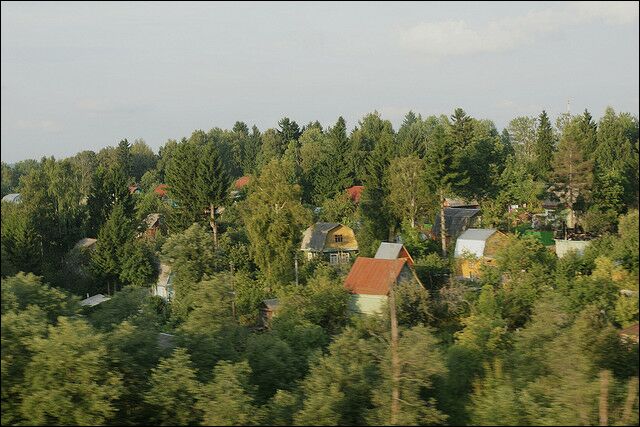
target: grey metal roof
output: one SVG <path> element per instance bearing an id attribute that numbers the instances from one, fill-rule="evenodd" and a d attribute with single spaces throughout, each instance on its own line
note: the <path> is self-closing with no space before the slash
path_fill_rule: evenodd
<path id="1" fill-rule="evenodd" d="M 341 224 L 335 223 L 318 222 L 307 229 L 304 233 L 301 245 L 301 250 L 312 251 L 322 251 L 325 245 L 327 233 Z"/>
<path id="2" fill-rule="evenodd" d="M 480 213 L 480 209 L 472 208 L 445 208 L 445 223 L 447 235 L 456 237 L 468 227 L 472 218 Z M 440 229 L 441 225 L 440 214 L 438 213 L 431 231 L 437 236 L 440 234 Z"/>
<path id="3" fill-rule="evenodd" d="M 12 193 L 4 196 L 1 200 L 5 202 L 18 203 L 21 201 L 21 197 L 20 193 Z"/>
<path id="4" fill-rule="evenodd" d="M 82 239 L 81 239 L 76 243 L 74 247 L 77 248 L 91 248 L 97 241 L 97 239 L 91 238 L 84 238 Z"/>
<path id="5" fill-rule="evenodd" d="M 396 259 L 401 251 L 403 246 L 401 243 L 397 243 L 381 242 L 381 243 L 376 253 L 374 258 L 381 259 Z"/>
<path id="6" fill-rule="evenodd" d="M 458 240 L 468 240 L 481 241 L 485 241 L 498 230 L 496 229 L 485 229 L 471 228 L 462 233 L 458 238 Z"/>
<path id="7" fill-rule="evenodd" d="M 100 304 L 111 299 L 110 297 L 107 297 L 102 294 L 97 294 L 93 296 L 92 296 L 81 301 L 80 300 L 80 305 L 83 306 L 88 306 L 92 307 L 96 305 Z"/>

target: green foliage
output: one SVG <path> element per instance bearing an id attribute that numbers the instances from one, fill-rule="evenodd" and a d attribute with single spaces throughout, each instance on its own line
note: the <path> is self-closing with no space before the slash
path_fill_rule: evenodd
<path id="1" fill-rule="evenodd" d="M 286 283 L 293 279 L 292 267 L 294 254 L 297 250 L 301 237 L 301 231 L 310 223 L 310 215 L 300 203 L 300 187 L 289 183 L 282 172 L 283 163 L 275 160 L 263 168 L 262 173 L 251 187 L 250 192 L 244 204 L 243 217 L 249 240 L 252 258 L 269 284 Z"/>
<path id="2" fill-rule="evenodd" d="M 192 366 L 190 358 L 185 348 L 176 348 L 170 358 L 162 359 L 157 367 L 153 368 L 150 378 L 150 390 L 144 394 L 144 401 L 154 408 L 151 420 L 160 425 L 189 425 L 198 423 L 201 419 L 201 412 L 196 404 L 201 393 L 201 385 L 196 378 L 195 371 Z"/>
<path id="3" fill-rule="evenodd" d="M 252 370 L 246 362 L 231 363 L 223 361 L 215 365 L 213 380 L 204 387 L 204 394 L 197 406 L 203 411 L 203 424 L 217 426 L 253 425 L 256 421 L 256 412 L 251 398 L 252 388 L 249 384 L 249 377 Z"/>
<path id="4" fill-rule="evenodd" d="M 38 307 L 47 317 L 49 322 L 55 322 L 58 316 L 70 316 L 74 314 L 78 311 L 77 299 L 73 298 L 67 293 L 42 282 L 41 278 L 32 274 L 17 273 L 17 275 L 2 279 L 1 285 L 2 293 L 2 315 L 10 311 L 18 312 L 26 309 L 30 306 Z"/>
<path id="5" fill-rule="evenodd" d="M 21 405 L 21 414 L 26 423 L 39 424 L 81 424 L 102 425 L 115 413 L 114 403 L 122 391 L 122 381 L 120 375 L 109 371 L 106 360 L 106 349 L 103 337 L 95 333 L 85 321 L 59 317 L 57 326 L 50 326 L 47 338 L 35 338 L 30 346 L 34 356 L 25 371 L 24 396 Z"/>

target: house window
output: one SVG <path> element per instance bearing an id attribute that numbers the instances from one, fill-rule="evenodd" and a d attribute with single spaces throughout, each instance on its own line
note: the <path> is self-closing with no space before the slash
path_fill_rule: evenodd
<path id="1" fill-rule="evenodd" d="M 343 241 L 343 235 L 338 234 L 334 236 L 335 243 L 342 243 Z"/>
<path id="2" fill-rule="evenodd" d="M 330 256 L 330 264 L 338 264 L 339 262 L 339 254 L 335 253 L 331 253 Z"/>
<path id="3" fill-rule="evenodd" d="M 350 259 L 350 257 L 349 253 L 345 252 L 344 253 L 340 253 L 340 263 L 348 263 Z"/>

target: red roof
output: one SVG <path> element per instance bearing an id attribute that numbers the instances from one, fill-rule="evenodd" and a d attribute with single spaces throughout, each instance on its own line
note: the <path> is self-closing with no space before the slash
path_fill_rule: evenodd
<path id="1" fill-rule="evenodd" d="M 387 295 L 391 286 L 398 277 L 406 262 L 405 258 L 397 259 L 378 259 L 374 258 L 358 257 L 352 267 L 345 281 L 344 285 L 346 289 L 355 294 L 380 295 Z"/>
<path id="2" fill-rule="evenodd" d="M 363 192 L 364 186 L 353 186 L 351 187 L 346 189 L 347 192 L 350 198 L 356 203 L 360 201 L 362 190 Z"/>
<path id="3" fill-rule="evenodd" d="M 620 335 L 625 335 L 638 337 L 639 336 L 640 326 L 637 322 L 636 324 L 630 326 L 620 331 Z"/>
<path id="4" fill-rule="evenodd" d="M 140 188 L 136 185 L 131 185 L 128 187 L 130 194 L 132 194 L 138 190 Z"/>
<path id="5" fill-rule="evenodd" d="M 163 197 L 167 195 L 167 191 L 168 185 L 166 184 L 160 184 L 154 189 L 154 193 L 161 197 Z"/>
<path id="6" fill-rule="evenodd" d="M 250 177 L 248 176 L 242 176 L 235 181 L 234 185 L 236 190 L 240 190 L 250 182 Z"/>

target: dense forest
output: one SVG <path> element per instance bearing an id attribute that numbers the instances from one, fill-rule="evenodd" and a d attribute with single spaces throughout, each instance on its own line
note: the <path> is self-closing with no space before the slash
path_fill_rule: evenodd
<path id="1" fill-rule="evenodd" d="M 450 115 L 424 117 L 409 111 L 398 130 L 376 112 L 364 116 L 350 132 L 342 116 L 329 128 L 316 121 L 302 126 L 286 117 L 264 132 L 239 121 L 230 129 L 197 130 L 181 140 L 168 140 L 156 153 L 142 140 L 124 141 L 96 152 L 86 150 L 66 159 L 43 158 L 2 165 L 2 196 L 20 194 L 1 203 L 2 344 L 2 425 L 383 425 L 638 425 L 638 343 L 619 334 L 621 330 L 638 323 L 638 280 L 639 118 L 608 108 L 598 120 L 589 113 L 560 115 L 555 122 L 543 110 L 538 117 L 516 117 L 500 132 L 491 120 L 474 118 L 458 108 Z M 323 259 L 307 259 L 299 252 L 304 230 L 317 222 L 341 223 L 355 230 L 361 257 L 372 257 L 381 242 L 402 242 L 414 260 L 416 277 L 423 286 L 398 288 L 382 315 L 353 315 L 344 281 L 352 263 L 335 266 Z M 429 232 L 451 199 L 474 201 L 482 212 L 479 226 L 501 230 L 509 240 L 472 281 L 458 278 L 453 241 Z M 552 202 L 558 206 L 556 219 L 540 226 L 558 238 L 589 240 L 586 250 L 559 257 L 531 233 L 532 218 Z M 170 266 L 174 294 L 169 300 L 152 294 L 163 264 Z M 279 307 L 267 325 L 260 322 L 263 300 L 277 298 Z M 92 307 L 79 302 L 98 293 L 111 298 Z M 154 235 L 146 233 L 150 214 L 162 219 Z M 354 186 L 364 186 L 358 201 L 344 190 Z M 83 238 L 97 239 L 90 251 L 77 244 Z"/>

